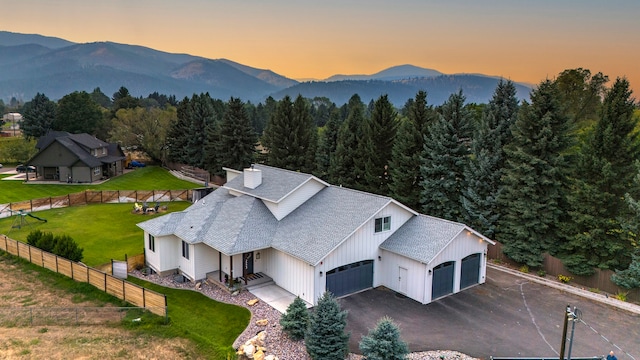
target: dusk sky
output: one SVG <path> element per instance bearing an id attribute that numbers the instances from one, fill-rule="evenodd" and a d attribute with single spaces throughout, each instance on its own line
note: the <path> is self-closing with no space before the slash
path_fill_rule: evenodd
<path id="1" fill-rule="evenodd" d="M 323 79 L 335 74 L 371 74 L 395 65 L 410 64 L 449 73 L 477 73 L 502 76 L 513 80 L 537 84 L 543 79 L 556 77 L 562 70 L 580 67 L 606 74 L 613 80 L 620 75 L 629 78 L 636 99 L 640 98 L 640 1 L 636 0 L 387 0 L 348 1 L 342 0 L 304 1 L 278 0 L 267 1 L 167 0 L 110 0 L 101 2 L 81 0 L 30 0 L 10 1 L 0 0 L 2 15 L 0 30 L 58 37 L 75 42 L 110 41 L 144 46 L 173 53 L 186 53 L 214 59 L 224 58 L 257 68 L 268 69 L 294 79 Z"/>

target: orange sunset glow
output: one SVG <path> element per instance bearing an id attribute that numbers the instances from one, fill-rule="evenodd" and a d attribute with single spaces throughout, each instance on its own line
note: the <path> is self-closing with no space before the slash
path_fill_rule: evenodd
<path id="1" fill-rule="evenodd" d="M 517 81 L 536 84 L 547 78 L 552 78 L 565 69 L 581 67 L 606 74 L 612 79 L 622 75 L 628 78 L 637 98 L 640 87 L 640 0 L 616 0 L 607 2 L 590 0 L 549 1 L 545 0 L 429 1 L 286 1 L 138 0 L 97 2 L 74 0 L 23 0 L 4 4 L 0 30 L 58 37 L 75 42 L 109 41 L 143 46 L 174 53 L 186 53 L 214 59 L 225 58 L 253 67 L 267 69 L 294 79 L 323 79 L 335 74 L 371 74 L 395 65 L 410 64 L 449 73 L 477 73 L 502 76 Z"/>

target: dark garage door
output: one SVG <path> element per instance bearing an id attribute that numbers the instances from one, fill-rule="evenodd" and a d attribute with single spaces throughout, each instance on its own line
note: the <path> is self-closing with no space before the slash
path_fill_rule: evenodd
<path id="1" fill-rule="evenodd" d="M 338 297 L 369 288 L 373 287 L 373 260 L 365 260 L 336 268 L 326 273 L 326 289 L 331 292 L 334 296 Z"/>
<path id="2" fill-rule="evenodd" d="M 449 261 L 436 266 L 433 270 L 432 295 L 432 299 L 435 299 L 444 296 L 453 292 L 454 276 L 454 261 Z"/>
<path id="3" fill-rule="evenodd" d="M 460 289 L 465 288 L 476 284 L 479 282 L 480 264 L 480 253 L 475 253 L 477 254 L 472 254 L 464 258 L 461 263 L 461 272 Z"/>

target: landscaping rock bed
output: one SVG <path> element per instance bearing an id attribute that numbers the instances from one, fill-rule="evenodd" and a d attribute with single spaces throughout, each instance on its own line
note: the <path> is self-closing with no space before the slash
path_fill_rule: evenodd
<path id="1" fill-rule="evenodd" d="M 233 344 L 236 349 L 241 345 L 261 331 L 266 331 L 267 335 L 265 341 L 266 355 L 275 355 L 280 360 L 310 360 L 303 341 L 293 341 L 283 332 L 279 322 L 280 312 L 260 300 L 252 306 L 246 305 L 256 297 L 248 291 L 242 291 L 236 295 L 232 295 L 228 292 L 216 286 L 205 281 L 197 284 L 189 282 L 181 283 L 175 282 L 172 276 L 162 277 L 156 274 L 146 276 L 135 270 L 131 275 L 163 286 L 198 291 L 217 301 L 243 306 L 251 311 L 252 316 L 249 325 Z M 474 358 L 458 352 L 438 350 L 412 353 L 407 357 L 411 360 L 473 360 Z M 349 353 L 348 360 L 362 360 L 363 356 Z M 263 326 L 258 324 L 264 323 L 265 319 L 267 324 Z"/>

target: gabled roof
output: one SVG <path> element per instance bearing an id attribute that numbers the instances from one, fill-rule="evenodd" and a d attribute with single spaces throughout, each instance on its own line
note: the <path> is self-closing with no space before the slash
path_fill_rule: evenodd
<path id="1" fill-rule="evenodd" d="M 382 243 L 380 248 L 412 259 L 427 264 L 433 260 L 445 247 L 455 239 L 457 235 L 463 231 L 471 231 L 485 241 L 494 244 L 494 242 L 474 231 L 470 228 L 463 224 L 421 214 L 413 217 Z"/>
<path id="2" fill-rule="evenodd" d="M 244 176 L 238 176 L 224 185 L 225 188 L 229 189 L 261 199 L 276 203 L 280 202 L 283 199 L 289 194 L 309 181 L 315 180 L 326 186 L 330 185 L 313 175 L 286 170 L 259 164 L 252 166 L 256 169 L 261 170 L 263 179 L 268 179 L 271 181 L 263 181 L 261 185 L 253 189 L 248 188 L 244 186 Z"/>
<path id="3" fill-rule="evenodd" d="M 29 162 L 37 157 L 41 153 L 45 151 L 49 146 L 55 142 L 59 143 L 66 148 L 78 158 L 78 161 L 90 167 L 95 167 L 125 159 L 126 158 L 117 144 L 110 144 L 98 139 L 91 135 L 85 133 L 81 134 L 72 134 L 67 132 L 57 131 L 52 131 L 39 139 L 36 147 L 40 150 Z M 99 158 L 92 155 L 85 149 L 97 149 L 107 147 L 107 155 Z"/>
<path id="4" fill-rule="evenodd" d="M 280 221 L 275 218 L 260 199 L 249 196 L 231 196 L 227 188 L 219 188 L 182 212 L 180 216 L 163 216 L 140 223 L 139 227 L 155 236 L 174 234 L 183 240 L 192 243 L 202 242 L 228 255 L 232 255 L 270 247 L 287 253 L 312 265 L 317 264 L 389 203 L 396 203 L 393 199 L 340 187 L 329 186 L 321 191 Z"/>

